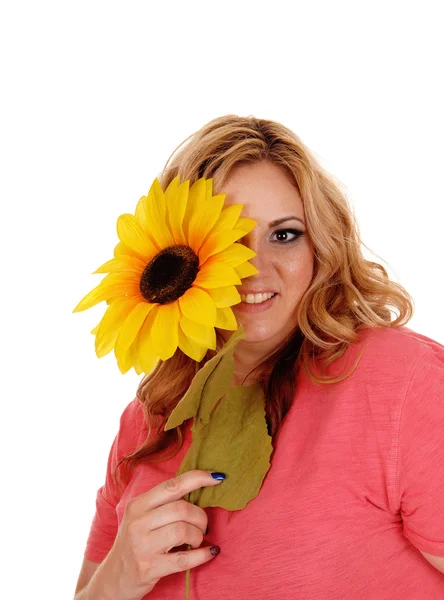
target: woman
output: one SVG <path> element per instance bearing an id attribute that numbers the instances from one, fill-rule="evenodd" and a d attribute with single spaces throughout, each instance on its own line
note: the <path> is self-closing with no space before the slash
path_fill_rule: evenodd
<path id="1" fill-rule="evenodd" d="M 192 569 L 190 598 L 369 599 L 444 598 L 444 523 L 442 501 L 444 490 L 444 346 L 405 327 L 413 312 L 413 300 L 402 286 L 390 280 L 382 265 L 364 259 L 357 225 L 343 193 L 296 134 L 276 122 L 230 115 L 209 122 L 170 160 L 159 179 L 164 190 L 176 175 L 194 182 L 200 177 L 213 178 L 215 191 L 226 193 L 226 204 L 244 204 L 242 215 L 255 219 L 259 225 L 241 241 L 258 254 L 251 261 L 259 271 L 239 285 L 242 302 L 233 307 L 238 323 L 243 325 L 247 337 L 236 346 L 234 384 L 245 385 L 260 380 L 265 391 L 268 430 L 274 442 L 270 467 L 259 494 L 244 510 L 230 512 L 218 507 L 200 508 L 182 499 L 188 492 L 205 486 L 224 485 L 223 477 L 196 470 L 174 477 L 191 443 L 192 418 L 179 428 L 163 432 L 163 427 L 195 375 L 195 363 L 179 350 L 140 383 L 136 398 L 125 408 L 109 457 L 105 484 L 97 492 L 97 505 L 78 582 L 76 599 L 184 598 L 185 570 Z M 219 348 L 231 332 L 218 330 Z M 159 416 L 158 434 L 148 426 Z M 120 468 L 125 484 L 118 486 Z M 393 320 L 390 307 L 400 313 Z M 200 366 L 214 354 L 209 351 Z"/>

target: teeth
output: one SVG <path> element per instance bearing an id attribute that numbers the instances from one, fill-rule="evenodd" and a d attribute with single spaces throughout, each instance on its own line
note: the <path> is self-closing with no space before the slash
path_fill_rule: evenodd
<path id="1" fill-rule="evenodd" d="M 257 303 L 261 303 L 269 299 L 275 295 L 274 293 L 260 293 L 258 294 L 241 294 L 241 298 L 242 302 L 245 302 L 250 304 Z"/>

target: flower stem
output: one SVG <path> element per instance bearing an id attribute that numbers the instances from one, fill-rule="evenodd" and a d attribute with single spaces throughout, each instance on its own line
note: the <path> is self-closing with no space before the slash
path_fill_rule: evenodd
<path id="1" fill-rule="evenodd" d="M 190 598 L 190 574 L 191 570 L 189 568 L 186 572 L 185 596 L 185 600 L 189 600 Z M 188 492 L 186 500 L 190 502 L 191 493 L 192 492 Z M 190 550 L 192 545 L 188 545 L 188 550 Z"/>
<path id="2" fill-rule="evenodd" d="M 185 596 L 185 600 L 189 600 L 190 588 L 190 574 L 191 570 L 190 569 L 186 571 L 186 583 Z M 192 546 L 188 546 L 188 549 L 192 548 L 190 547 Z"/>

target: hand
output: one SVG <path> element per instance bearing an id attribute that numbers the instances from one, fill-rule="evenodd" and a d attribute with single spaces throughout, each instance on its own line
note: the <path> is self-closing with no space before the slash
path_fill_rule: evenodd
<path id="1" fill-rule="evenodd" d="M 112 591 L 112 598 L 122 600 L 138 600 L 151 591 L 157 582 L 166 575 L 190 569 L 209 561 L 213 558 L 209 547 L 199 548 L 202 543 L 208 520 L 206 512 L 201 508 L 183 499 L 189 492 L 207 486 L 214 486 L 222 482 L 212 478 L 209 471 L 192 470 L 161 483 L 150 490 L 132 499 L 128 503 L 113 546 L 95 574 L 97 588 Z M 187 543 L 195 549 L 167 554 L 173 548 Z"/>

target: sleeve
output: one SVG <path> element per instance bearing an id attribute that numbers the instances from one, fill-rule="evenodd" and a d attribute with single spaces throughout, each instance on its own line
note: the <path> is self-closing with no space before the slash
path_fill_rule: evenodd
<path id="1" fill-rule="evenodd" d="M 87 559 L 96 562 L 102 562 L 109 552 L 117 535 L 118 527 L 118 520 L 116 510 L 119 499 L 113 479 L 113 472 L 119 460 L 135 449 L 138 443 L 140 432 L 144 422 L 143 412 L 137 397 L 127 405 L 120 418 L 120 425 L 109 452 L 104 484 L 97 491 L 95 504 L 96 508 L 87 540 L 84 555 Z"/>
<path id="2" fill-rule="evenodd" d="M 404 536 L 419 550 L 437 556 L 444 557 L 444 346 L 437 343 L 428 347 L 417 363 L 412 374 L 401 413 L 398 443 L 397 478 L 397 497 L 400 501 Z"/>

